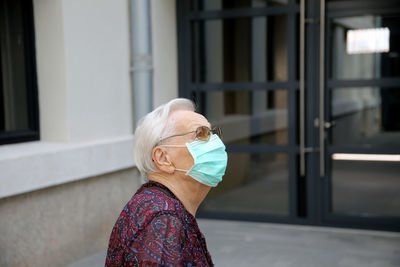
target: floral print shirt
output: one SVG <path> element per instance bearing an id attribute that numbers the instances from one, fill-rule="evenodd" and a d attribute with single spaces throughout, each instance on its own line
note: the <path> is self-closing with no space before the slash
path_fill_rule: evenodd
<path id="1" fill-rule="evenodd" d="M 156 182 L 150 181 L 142 186 L 125 206 L 117 220 L 111 234 L 105 264 L 105 266 L 213 266 L 210 254 L 207 249 L 205 239 L 198 227 L 195 217 L 188 212 L 182 204 L 166 186 Z"/>

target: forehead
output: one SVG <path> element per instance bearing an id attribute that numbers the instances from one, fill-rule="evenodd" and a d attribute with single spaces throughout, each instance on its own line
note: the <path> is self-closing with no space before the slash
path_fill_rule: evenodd
<path id="1" fill-rule="evenodd" d="M 195 130 L 200 126 L 205 126 L 210 127 L 210 124 L 206 118 L 202 115 L 198 113 L 184 110 L 185 111 L 177 111 L 172 114 L 172 118 L 173 118 L 175 122 L 176 130 L 180 132 L 186 132 Z"/>

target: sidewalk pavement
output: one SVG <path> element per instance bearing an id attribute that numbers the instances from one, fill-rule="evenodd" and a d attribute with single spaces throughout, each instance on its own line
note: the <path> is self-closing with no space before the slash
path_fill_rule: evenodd
<path id="1" fill-rule="evenodd" d="M 205 236 L 209 250 L 216 266 L 247 266 L 294 267 L 329 267 L 334 266 L 345 267 L 400 267 L 400 233 L 388 232 L 305 226 L 233 221 L 199 219 L 198 222 L 201 230 Z M 70 267 L 104 266 L 105 250 L 68 266 Z"/>

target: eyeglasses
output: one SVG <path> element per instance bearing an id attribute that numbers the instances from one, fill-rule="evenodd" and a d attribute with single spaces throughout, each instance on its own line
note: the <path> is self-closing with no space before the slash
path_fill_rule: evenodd
<path id="1" fill-rule="evenodd" d="M 164 138 L 157 142 L 156 146 L 165 140 L 173 137 L 182 136 L 192 133 L 196 133 L 196 140 L 208 141 L 211 135 L 214 134 L 218 135 L 222 140 L 222 132 L 221 128 L 217 127 L 215 127 L 212 129 L 206 126 L 199 126 L 195 131 L 191 131 L 186 133 L 173 135 L 168 137 Z"/>

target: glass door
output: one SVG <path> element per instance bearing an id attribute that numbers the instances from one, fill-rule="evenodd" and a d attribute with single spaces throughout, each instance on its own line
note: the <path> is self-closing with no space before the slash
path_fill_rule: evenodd
<path id="1" fill-rule="evenodd" d="M 178 17 L 180 28 L 180 95 L 192 99 L 197 103 L 199 111 L 207 117 L 212 124 L 222 127 L 224 139 L 229 156 L 227 172 L 221 184 L 209 193 L 199 210 L 199 216 L 217 218 L 231 218 L 247 220 L 268 220 L 289 222 L 298 216 L 297 195 L 297 95 L 298 87 L 296 73 L 297 68 L 296 57 L 297 46 L 296 33 L 297 29 L 296 18 L 298 12 L 297 5 L 294 0 L 194 0 L 192 1 L 178 1 Z"/>
<path id="2" fill-rule="evenodd" d="M 324 123 L 318 127 L 325 136 L 322 158 L 320 169 L 324 191 L 323 220 L 329 223 L 342 224 L 359 227 L 378 228 L 399 230 L 400 214 L 400 70 L 400 6 L 393 1 L 344 1 L 327 1 L 325 13 L 325 45 L 324 100 Z"/>

